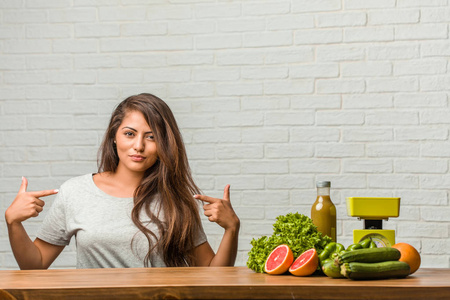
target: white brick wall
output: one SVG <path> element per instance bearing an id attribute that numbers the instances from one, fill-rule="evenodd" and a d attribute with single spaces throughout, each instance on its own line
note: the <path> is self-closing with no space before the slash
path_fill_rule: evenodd
<path id="1" fill-rule="evenodd" d="M 195 178 L 205 193 L 221 197 L 224 184 L 231 183 L 232 201 L 242 221 L 237 265 L 245 265 L 252 238 L 271 234 L 273 221 L 277 215 L 296 211 L 308 215 L 315 198 L 315 180 L 332 180 L 332 197 L 338 208 L 338 239 L 345 244 L 352 243 L 352 229 L 360 229 L 363 223 L 347 216 L 345 198 L 349 196 L 394 196 L 402 198 L 400 217 L 385 222 L 385 228 L 397 230 L 397 240 L 413 244 L 422 253 L 423 267 L 450 267 L 450 207 L 449 196 L 450 116 L 449 35 L 450 5 L 448 0 L 280 0 L 223 1 L 211 0 L 147 1 L 141 0 L 2 0 L 0 4 L 0 209 L 1 215 L 15 197 L 22 175 L 28 177 L 31 190 L 56 188 L 68 178 L 96 170 L 96 153 L 112 108 L 125 97 L 140 92 L 152 92 L 166 100 L 173 109 L 182 129 Z M 17 265 L 10 250 L 5 225 L 0 227 L 0 269 L 16 269 Z M 75 267 L 75 247 L 73 242 L 54 263 L 55 268 Z M 218 247 L 222 229 L 205 221 L 205 229 L 214 248 Z M 24 224 L 33 237 L 46 212 Z"/>

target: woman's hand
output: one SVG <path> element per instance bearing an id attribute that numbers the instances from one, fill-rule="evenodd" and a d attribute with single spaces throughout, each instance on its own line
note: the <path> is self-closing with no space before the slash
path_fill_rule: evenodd
<path id="1" fill-rule="evenodd" d="M 26 178 L 22 176 L 22 182 L 18 193 L 16 197 L 5 213 L 5 219 L 8 224 L 20 223 L 32 217 L 37 217 L 43 209 L 45 202 L 38 198 L 52 195 L 58 193 L 58 190 L 47 190 L 31 192 L 26 192 L 27 188 L 28 182 Z"/>
<path id="2" fill-rule="evenodd" d="M 227 185 L 224 190 L 223 199 L 215 198 L 203 195 L 194 195 L 195 198 L 209 203 L 203 206 L 204 211 L 204 215 L 207 216 L 209 221 L 215 222 L 226 230 L 238 230 L 240 225 L 240 221 L 233 209 L 230 200 L 230 185 Z"/>

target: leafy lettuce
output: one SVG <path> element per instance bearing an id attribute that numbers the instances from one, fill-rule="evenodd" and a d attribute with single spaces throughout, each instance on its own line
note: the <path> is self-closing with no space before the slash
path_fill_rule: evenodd
<path id="1" fill-rule="evenodd" d="M 327 244 L 331 242 L 331 238 L 319 232 L 309 217 L 298 213 L 289 213 L 284 216 L 278 216 L 275 223 L 273 225 L 273 233 L 271 237 L 263 236 L 258 239 L 252 239 L 251 244 L 253 246 L 248 255 L 247 266 L 256 272 L 263 273 L 265 262 L 268 256 L 274 248 L 282 244 L 287 244 L 293 252 L 295 258 L 308 249 L 315 248 L 319 254 Z"/>

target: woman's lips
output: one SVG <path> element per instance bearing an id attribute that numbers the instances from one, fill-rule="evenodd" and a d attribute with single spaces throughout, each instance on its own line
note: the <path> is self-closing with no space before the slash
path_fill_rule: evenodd
<path id="1" fill-rule="evenodd" d="M 134 161 L 139 162 L 144 160 L 145 158 L 144 156 L 136 155 L 131 155 L 128 157 L 130 157 L 132 161 Z"/>

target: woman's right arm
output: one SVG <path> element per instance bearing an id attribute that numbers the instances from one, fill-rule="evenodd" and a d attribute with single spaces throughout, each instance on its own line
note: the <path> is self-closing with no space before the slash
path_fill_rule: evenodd
<path id="1" fill-rule="evenodd" d="M 38 239 L 32 242 L 22 224 L 22 222 L 29 218 L 38 216 L 43 209 L 45 202 L 38 198 L 55 194 L 59 191 L 57 190 L 50 190 L 31 192 L 26 191 L 28 183 L 26 178 L 23 177 L 19 191 L 15 199 L 5 213 L 5 217 L 7 224 L 9 237 L 12 250 L 20 269 L 47 269 L 65 247 L 53 245 Z"/>

